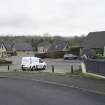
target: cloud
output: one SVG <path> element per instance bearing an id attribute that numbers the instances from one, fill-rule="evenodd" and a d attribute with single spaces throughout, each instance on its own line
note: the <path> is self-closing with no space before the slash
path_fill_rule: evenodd
<path id="1" fill-rule="evenodd" d="M 104 12 L 105 14 L 104 4 L 105 6 L 105 1 L 93 0 L 49 0 L 0 0 L 0 33 L 4 33 L 9 34 L 9 33 L 24 34 L 43 34 L 47 32 L 51 33 L 51 34 L 70 35 L 86 34 L 91 31 L 93 31 L 104 30 L 105 24 L 104 19 L 105 17 Z"/>

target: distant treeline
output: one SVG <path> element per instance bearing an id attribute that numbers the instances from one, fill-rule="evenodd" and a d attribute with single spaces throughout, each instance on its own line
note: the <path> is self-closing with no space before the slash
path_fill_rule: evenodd
<path id="1" fill-rule="evenodd" d="M 31 44 L 33 48 L 34 51 L 37 51 L 37 48 L 38 44 L 45 42 L 48 42 L 52 44 L 59 41 L 66 42 L 67 42 L 72 46 L 79 46 L 83 41 L 85 37 L 84 36 L 78 37 L 79 36 L 72 37 L 68 37 L 54 36 L 0 36 L 0 41 L 6 41 L 14 43 L 21 42 L 27 42 Z"/>

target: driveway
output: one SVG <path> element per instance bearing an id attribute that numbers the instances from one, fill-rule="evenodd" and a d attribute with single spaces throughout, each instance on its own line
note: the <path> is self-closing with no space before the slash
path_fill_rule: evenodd
<path id="1" fill-rule="evenodd" d="M 76 60 L 70 60 L 56 59 L 43 59 L 43 62 L 44 60 L 47 64 L 47 67 L 45 71 L 46 72 L 52 72 L 52 65 L 54 65 L 54 68 L 55 72 L 60 73 L 72 72 L 71 71 L 71 65 L 73 65 L 73 69 L 76 70 L 78 70 L 80 67 L 80 62 L 82 61 Z M 21 61 L 22 57 L 18 56 L 12 56 L 11 59 L 13 63 L 14 64 L 10 65 L 10 70 L 16 70 L 14 69 L 18 70 L 21 70 Z M 0 65 L 0 70 L 4 70 L 2 71 L 6 70 L 7 72 L 8 68 L 8 65 L 4 65 L 6 66 L 3 65 L 1 67 Z"/>
<path id="2" fill-rule="evenodd" d="M 54 68 L 55 72 L 60 73 L 72 72 L 71 71 L 71 67 L 72 65 L 74 70 L 79 70 L 81 61 L 79 60 L 71 60 L 57 59 L 46 59 L 44 60 L 47 64 L 47 66 L 46 71 L 51 72 L 52 70 L 52 65 L 54 65 Z"/>
<path id="3" fill-rule="evenodd" d="M 105 105 L 105 96 L 97 94 L 84 91 L 77 89 L 69 88 L 71 87 L 62 86 L 54 84 L 47 83 L 31 80 L 26 79 L 14 78 L 9 77 L 7 78 L 0 78 L 0 105 Z"/>

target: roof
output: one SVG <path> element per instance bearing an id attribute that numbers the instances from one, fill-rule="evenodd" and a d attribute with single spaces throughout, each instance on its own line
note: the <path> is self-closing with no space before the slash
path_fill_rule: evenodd
<path id="1" fill-rule="evenodd" d="M 83 45 L 83 47 L 88 48 L 104 48 L 105 44 L 105 31 L 101 31 L 97 32 L 90 32 L 86 38 L 85 39 Z"/>
<path id="2" fill-rule="evenodd" d="M 39 47 L 49 47 L 51 44 L 48 42 L 41 42 L 43 43 L 39 43 L 38 46 Z"/>
<path id="3" fill-rule="evenodd" d="M 48 52 L 59 51 L 63 51 L 66 46 L 67 46 L 67 42 L 58 42 L 53 44 L 49 47 Z"/>
<path id="4" fill-rule="evenodd" d="M 22 42 L 24 43 L 16 43 L 15 42 L 14 47 L 16 51 L 32 51 L 33 50 L 31 45 L 32 44 L 28 43 Z"/>
<path id="5" fill-rule="evenodd" d="M 2 43 L 5 47 L 7 51 L 12 51 L 12 45 L 14 44 L 8 41 L 0 41 L 0 47 Z"/>

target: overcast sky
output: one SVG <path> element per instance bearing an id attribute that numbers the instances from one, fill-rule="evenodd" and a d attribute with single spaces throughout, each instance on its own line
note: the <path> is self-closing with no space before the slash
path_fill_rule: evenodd
<path id="1" fill-rule="evenodd" d="M 0 0 L 0 33 L 1 35 L 10 34 L 18 34 L 16 35 L 23 34 L 27 35 L 32 34 L 40 34 L 49 33 L 52 35 L 64 35 L 68 36 L 72 35 L 81 35 L 86 34 L 91 31 L 100 31 L 105 30 L 105 0 Z"/>

